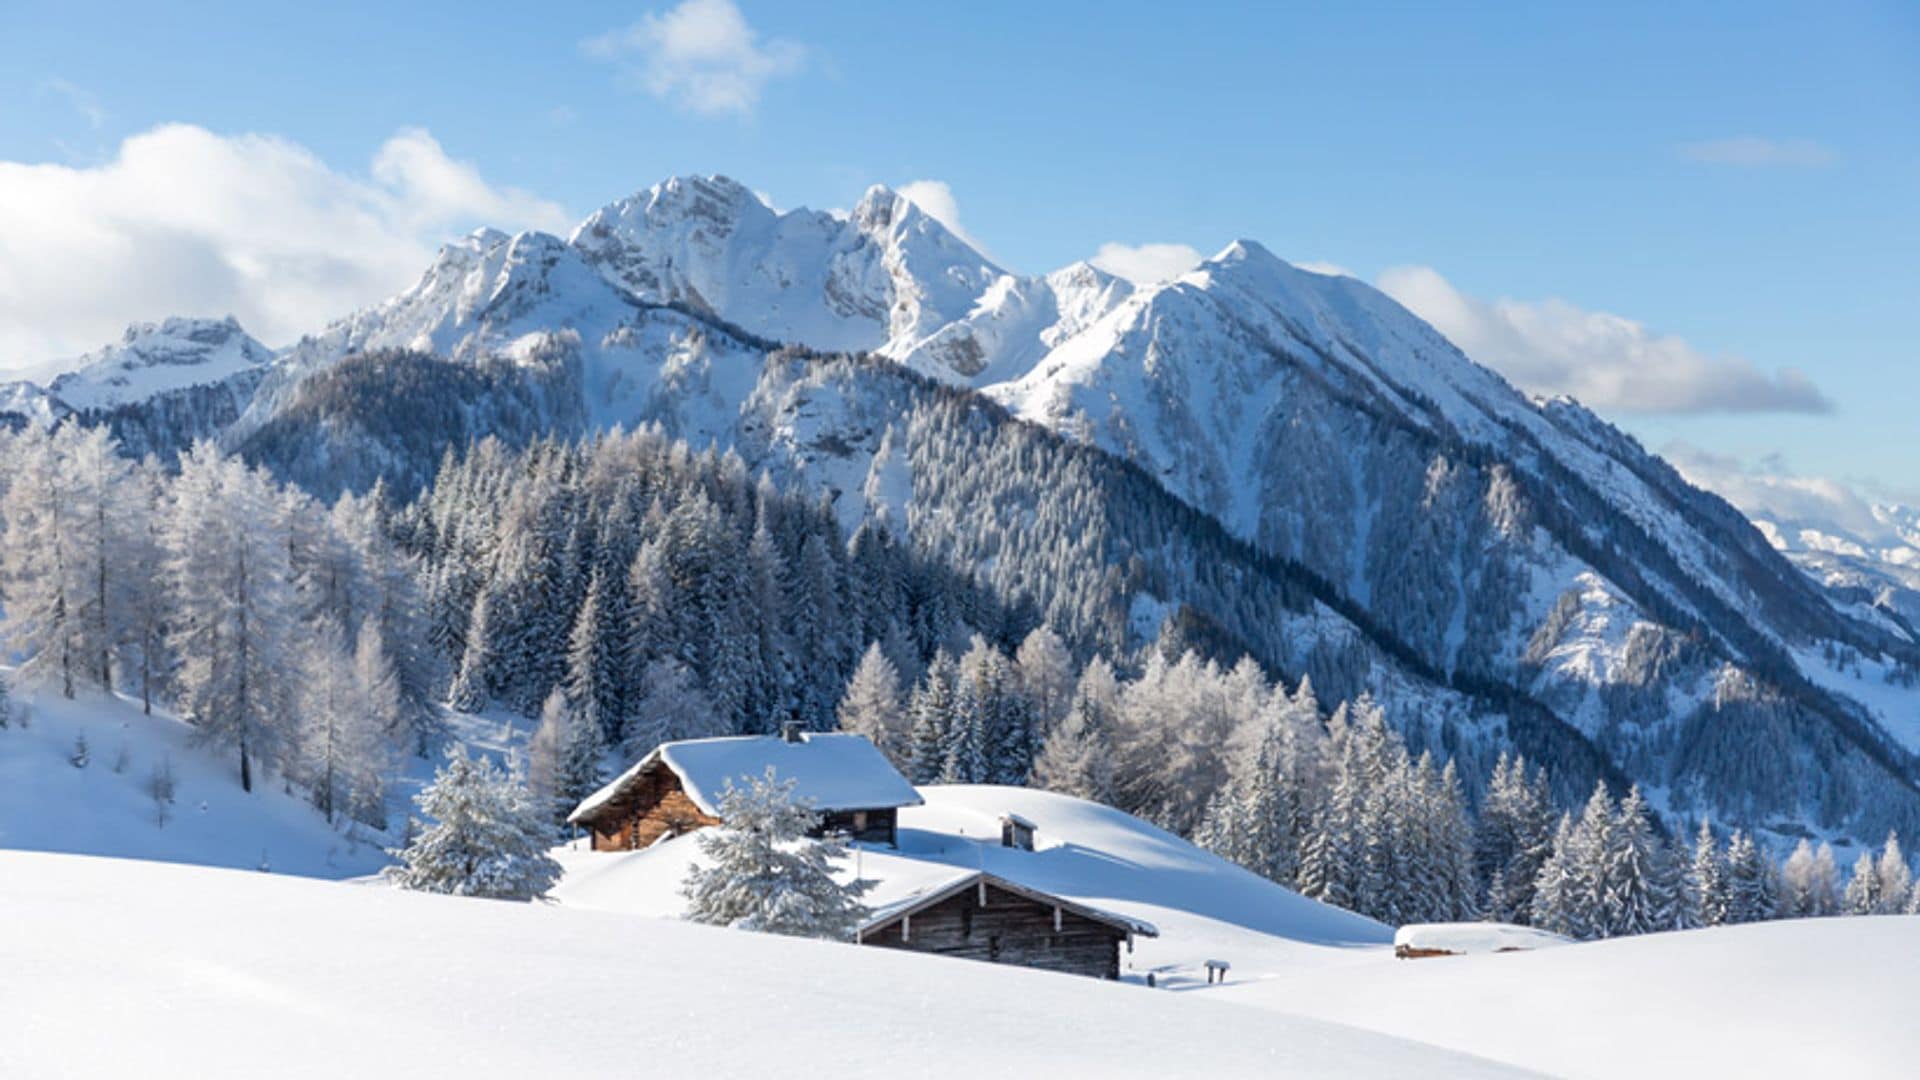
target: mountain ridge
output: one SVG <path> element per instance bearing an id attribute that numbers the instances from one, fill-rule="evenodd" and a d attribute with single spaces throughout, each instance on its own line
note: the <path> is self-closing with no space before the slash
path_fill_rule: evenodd
<path id="1" fill-rule="evenodd" d="M 1881 695 L 1858 699 L 1837 688 L 1820 642 L 1884 658 L 1891 672 L 1920 664 L 1909 637 L 1834 605 L 1734 510 L 1575 402 L 1531 400 L 1370 285 L 1291 267 L 1254 241 L 1239 241 L 1177 279 L 1136 288 L 1082 263 L 1032 278 L 1007 273 L 902 196 L 875 187 L 847 214 L 773 210 L 740 183 L 711 177 L 671 179 L 591 213 L 571 236 L 480 230 L 445 247 L 414 287 L 337 321 L 279 354 L 233 419 L 206 432 L 315 484 L 358 452 L 371 462 L 353 481 L 396 468 L 424 483 L 436 461 L 354 426 L 370 406 L 301 399 L 301 388 L 349 358 L 412 349 L 483 369 L 509 406 L 466 400 L 461 439 L 496 429 L 579 437 L 599 428 L 653 424 L 694 444 L 734 448 L 756 466 L 831 493 L 849 532 L 872 514 L 891 514 L 910 536 L 935 528 L 914 516 L 919 472 L 902 449 L 920 390 L 902 397 L 856 364 L 825 380 L 791 364 L 805 354 L 864 353 L 992 402 L 1008 417 L 1120 459 L 1241 541 L 1310 573 L 1371 633 L 1440 681 L 1540 701 L 1677 813 L 1709 809 L 1831 824 L 1912 809 L 1916 746 Z M 1822 780 L 1814 792 L 1759 793 L 1770 766 L 1733 780 L 1716 777 L 1731 729 L 1745 723 Z M 1875 812 L 1867 793 L 1884 787 L 1907 809 Z M 364 363 L 353 379 L 394 378 Z M 1832 765 L 1855 752 L 1873 765 Z M 806 346 L 785 361 L 779 342 Z"/>

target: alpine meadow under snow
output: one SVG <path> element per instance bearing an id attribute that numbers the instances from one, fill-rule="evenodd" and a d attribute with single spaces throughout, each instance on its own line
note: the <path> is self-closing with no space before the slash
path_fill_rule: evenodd
<path id="1" fill-rule="evenodd" d="M 1573 400 L 1531 400 L 1372 286 L 1296 267 L 1244 240 L 1168 281 L 1134 285 L 1084 263 L 1034 277 L 1009 273 L 903 194 L 874 187 L 847 212 L 781 211 L 726 177 L 676 177 L 594 211 L 568 237 L 481 229 L 444 247 L 413 287 L 273 350 L 228 319 L 170 318 L 0 392 L 0 1007 L 26 1034 L 0 1037 L 0 1075 L 135 1075 L 412 1074 L 832 1071 L 844 1075 L 1689 1075 L 1910 1074 L 1920 1051 L 1899 1006 L 1919 991 L 1920 900 L 1901 841 L 1920 832 L 1920 658 L 1911 521 L 1884 507 L 1870 538 L 1743 516 Z M 970 937 L 994 887 L 1031 905 L 1036 950 L 1059 948 L 1069 913 L 1111 932 L 1108 980 L 1020 970 L 995 932 L 982 964 L 872 947 L 876 919 L 953 899 L 918 925 Z M 612 807 L 654 819 L 582 840 L 568 824 Z"/>

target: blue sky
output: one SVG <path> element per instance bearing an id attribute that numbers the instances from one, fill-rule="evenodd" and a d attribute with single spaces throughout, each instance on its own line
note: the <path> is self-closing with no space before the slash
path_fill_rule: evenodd
<path id="1" fill-rule="evenodd" d="M 727 172 L 785 205 L 849 206 L 868 183 L 943 182 L 923 190 L 1010 270 L 1041 272 L 1116 244 L 1182 244 L 1208 254 L 1237 237 L 1254 237 L 1288 259 L 1330 263 L 1388 287 L 1483 359 L 1537 390 L 1571 389 L 1658 449 L 1685 442 L 1700 471 L 1793 471 L 1920 495 L 1920 364 L 1911 318 L 1920 300 L 1920 7 L 1909 3 L 1496 5 L 1346 4 L 1293 5 L 764 3 L 477 5 L 164 5 L 0 1 L 0 196 L 0 282 L 71 281 L 67 294 L 0 303 L 0 345 L 20 363 L 172 304 L 230 307 L 268 338 L 407 283 L 433 241 L 482 221 L 552 227 L 674 172 Z M 71 216 L 93 253 L 51 274 L 36 269 L 63 240 L 18 241 Z M 363 262 L 337 265 L 308 249 L 318 243 L 364 245 Z M 193 125 L 203 137 L 152 138 L 162 124 Z M 270 243 L 239 233 L 283 229 Z"/>

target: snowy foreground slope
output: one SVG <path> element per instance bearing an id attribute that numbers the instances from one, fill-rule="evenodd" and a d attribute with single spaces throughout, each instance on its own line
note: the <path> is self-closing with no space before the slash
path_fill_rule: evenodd
<path id="1" fill-rule="evenodd" d="M 899 851 L 864 848 L 857 871 L 874 885 L 863 901 L 881 909 L 981 869 L 1046 892 L 1152 924 L 1160 937 L 1137 939 L 1122 961 L 1123 978 L 1139 983 L 1151 972 L 1164 988 L 1205 984 L 1205 961 L 1224 958 L 1237 974 L 1263 975 L 1374 959 L 1391 940 L 1392 930 L 1376 921 L 1299 896 L 1121 811 L 1061 795 L 1028 789 L 982 785 L 920 787 L 926 805 L 901 810 Z M 700 860 L 696 833 L 633 852 L 555 851 L 567 872 L 554 895 L 563 905 L 675 919 L 685 910 L 678 890 L 691 864 Z M 1014 812 L 1038 825 L 1035 852 L 999 847 L 1000 814 Z"/>
<path id="2" fill-rule="evenodd" d="M 282 1077 L 747 1075 L 922 1076 L 1228 1076 L 1451 1077 L 1520 1075 L 1509 1067 L 1375 1033 L 1172 993 L 1053 974 L 570 909 L 443 897 L 255 873 L 70 856 L 0 852 L 0 1010 L 10 1029 L 0 1041 L 0 1076 Z"/>
<path id="3" fill-rule="evenodd" d="M 89 695 L 73 702 L 48 693 L 15 701 L 31 719 L 0 731 L 0 848 L 115 856 L 256 870 L 264 860 L 274 872 L 340 879 L 371 873 L 388 861 L 378 838 L 358 838 L 330 827 L 302 796 L 288 793 L 277 780 L 262 780 L 250 795 L 238 786 L 236 759 L 195 743 L 192 727 L 160 712 L 143 716 L 137 701 Z M 151 791 L 156 768 L 172 771 L 174 796 L 163 822 Z M 90 759 L 84 768 L 71 765 L 77 739 L 85 736 Z"/>
<path id="4" fill-rule="evenodd" d="M 1343 1021 L 1568 1077 L 1899 1077 L 1920 1074 L 1920 1030 L 1911 1013 L 1920 993 L 1920 917 L 1862 917 L 1783 921 L 1618 939 L 1522 953 L 1376 963 L 1286 975 L 1214 988 L 1207 999 L 1266 1006 L 1287 1013 Z"/>

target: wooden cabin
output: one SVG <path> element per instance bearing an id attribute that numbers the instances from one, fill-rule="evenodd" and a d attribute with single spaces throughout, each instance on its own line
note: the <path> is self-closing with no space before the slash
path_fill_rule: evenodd
<path id="1" fill-rule="evenodd" d="M 665 838 L 722 823 L 720 804 L 728 784 L 742 786 L 773 768 L 777 780 L 795 782 L 795 799 L 809 802 L 822 819 L 817 834 L 841 833 L 859 842 L 897 846 L 897 812 L 900 807 L 922 804 L 918 793 L 865 736 L 836 733 L 808 733 L 790 726 L 780 736 L 754 736 L 691 740 L 662 744 L 609 784 L 583 801 L 567 820 L 588 830 L 594 851 L 638 850 Z"/>
<path id="2" fill-rule="evenodd" d="M 859 930 L 859 944 L 1022 966 L 1116 980 L 1120 977 L 1122 948 L 1130 952 L 1135 936 L 1158 937 L 1157 930 L 1149 924 L 1082 905 L 985 872 L 974 872 L 875 912 Z"/>

